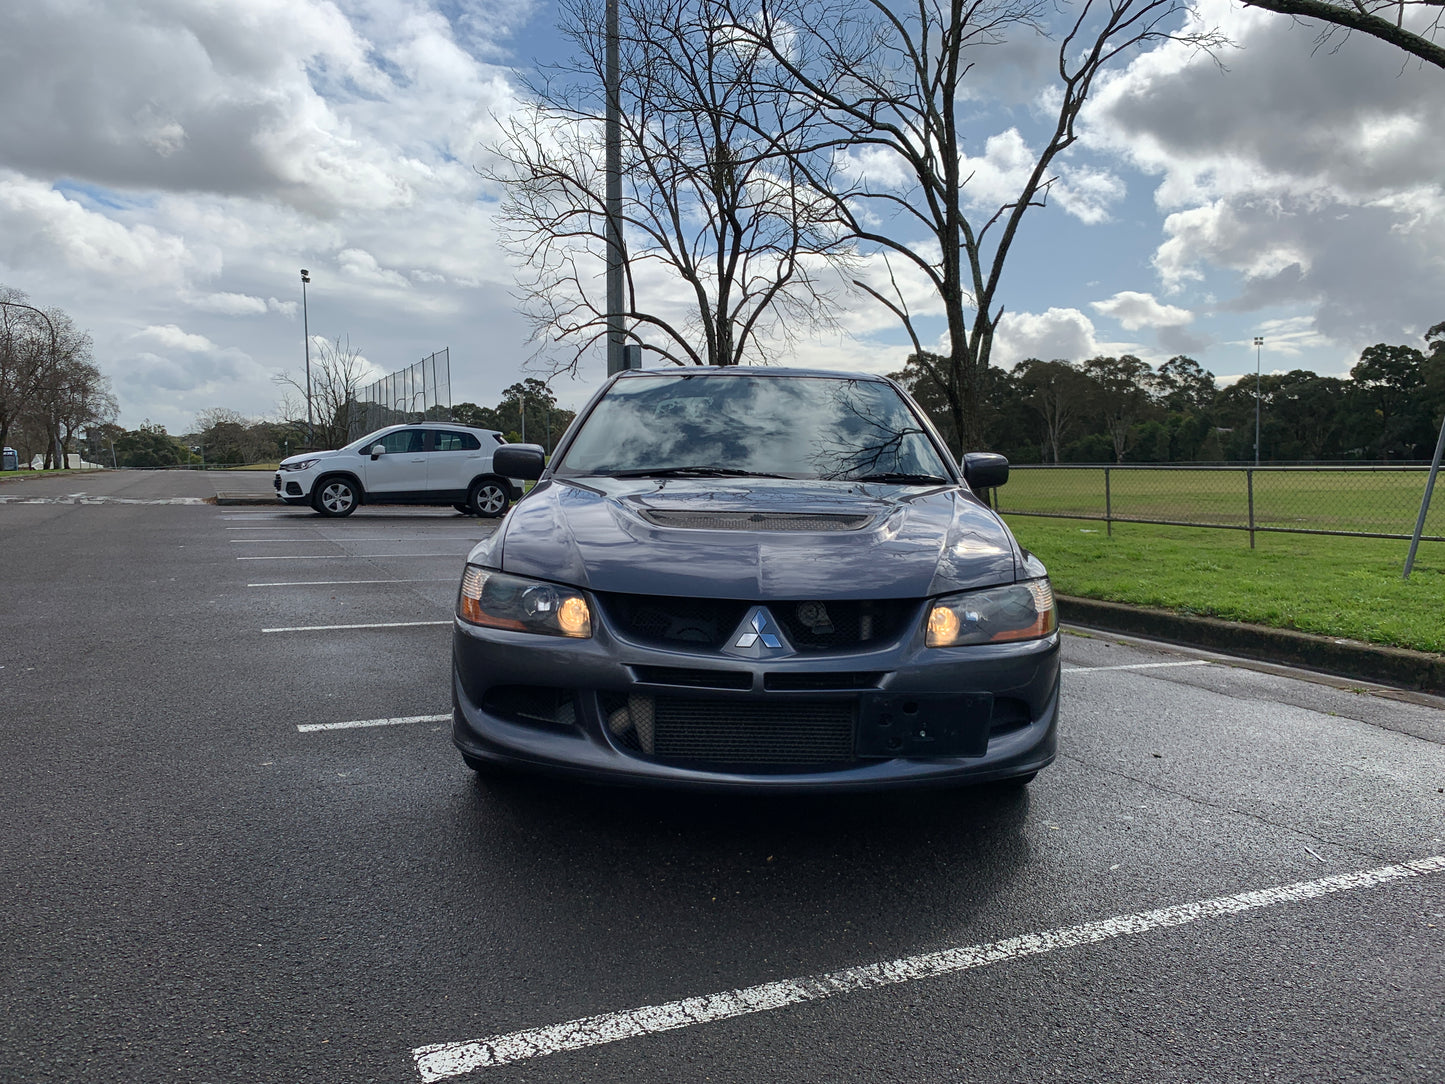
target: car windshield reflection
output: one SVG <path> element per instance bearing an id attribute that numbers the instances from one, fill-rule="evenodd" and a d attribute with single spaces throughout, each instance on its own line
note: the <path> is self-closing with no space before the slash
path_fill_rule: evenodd
<path id="1" fill-rule="evenodd" d="M 933 484 L 951 482 L 952 473 L 919 419 L 891 386 L 876 380 L 813 376 L 647 374 L 618 381 L 594 407 L 555 471 L 557 475 L 765 477 L 819 480 L 866 480 L 896 484 Z"/>

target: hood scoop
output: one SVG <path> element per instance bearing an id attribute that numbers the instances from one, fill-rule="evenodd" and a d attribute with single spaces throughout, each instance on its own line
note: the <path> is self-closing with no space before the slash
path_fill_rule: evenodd
<path id="1" fill-rule="evenodd" d="M 659 527 L 716 530 L 810 532 L 856 531 L 865 527 L 875 518 L 869 514 L 847 514 L 649 509 L 640 512 L 644 519 Z"/>

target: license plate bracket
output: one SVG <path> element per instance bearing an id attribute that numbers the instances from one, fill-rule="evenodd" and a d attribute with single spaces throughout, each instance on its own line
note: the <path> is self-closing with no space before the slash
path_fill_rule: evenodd
<path id="1" fill-rule="evenodd" d="M 857 755 L 864 757 L 978 757 L 986 753 L 993 697 L 990 693 L 928 693 L 894 694 L 881 692 L 863 696 L 860 704 Z"/>

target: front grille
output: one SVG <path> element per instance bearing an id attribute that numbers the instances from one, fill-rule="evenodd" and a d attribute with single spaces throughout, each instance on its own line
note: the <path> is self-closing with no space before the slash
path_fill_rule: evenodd
<path id="1" fill-rule="evenodd" d="M 714 652 L 725 646 L 755 601 L 744 600 L 598 593 L 598 601 L 612 627 L 629 640 L 672 649 L 682 645 Z M 878 600 L 801 600 L 764 603 L 796 651 L 803 653 L 850 650 L 891 641 L 920 617 L 921 600 L 882 599 Z"/>
<path id="2" fill-rule="evenodd" d="M 919 611 L 920 602 L 913 600 L 853 600 L 770 602 L 766 605 L 787 636 L 793 647 L 802 653 L 854 648 L 893 639 Z"/>
<path id="3" fill-rule="evenodd" d="M 275 489 L 279 491 L 281 488 L 282 483 L 279 475 L 275 475 L 277 476 L 273 476 L 273 484 Z"/>
<path id="4" fill-rule="evenodd" d="M 678 697 L 608 696 L 601 698 L 609 729 L 620 746 L 647 759 L 686 767 L 783 772 L 838 769 L 854 763 L 855 705 L 851 700 L 798 700 L 784 704 L 747 700 L 714 700 Z"/>
<path id="5" fill-rule="evenodd" d="M 610 623 L 621 635 L 639 642 L 666 647 L 675 647 L 681 644 L 714 651 L 722 647 L 739 624 L 751 604 L 743 601 L 600 593 L 597 598 Z"/>
<path id="6" fill-rule="evenodd" d="M 723 530 L 791 531 L 822 532 L 858 530 L 867 525 L 872 517 L 866 514 L 788 513 L 768 513 L 750 512 L 649 510 L 642 514 L 653 523 L 663 527 Z"/>

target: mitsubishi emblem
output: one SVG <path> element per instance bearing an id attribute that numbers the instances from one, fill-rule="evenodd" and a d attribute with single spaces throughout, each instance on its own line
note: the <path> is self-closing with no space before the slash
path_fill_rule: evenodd
<path id="1" fill-rule="evenodd" d="M 756 605 L 749 612 L 734 634 L 728 653 L 756 659 L 771 654 L 790 654 L 791 652 L 774 620 L 765 607 Z"/>

